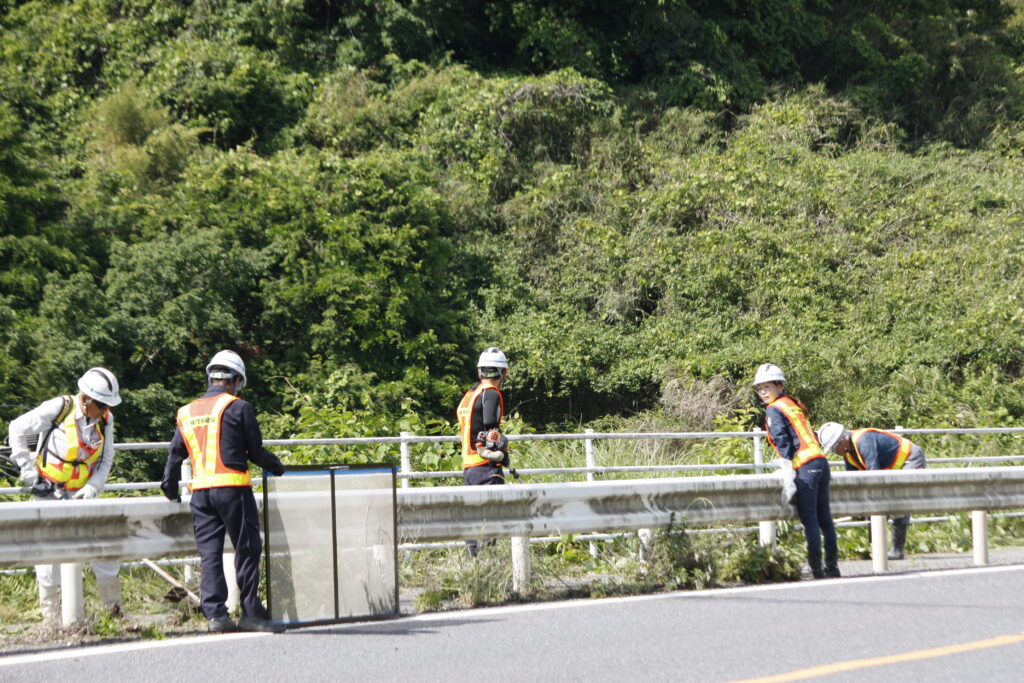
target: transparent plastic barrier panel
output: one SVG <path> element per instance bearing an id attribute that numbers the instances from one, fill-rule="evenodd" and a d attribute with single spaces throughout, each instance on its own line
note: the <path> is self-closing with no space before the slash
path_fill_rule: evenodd
<path id="1" fill-rule="evenodd" d="M 389 465 L 292 467 L 281 477 L 265 477 L 264 497 L 268 607 L 272 618 L 294 626 L 399 614 L 395 532 L 395 472 Z"/>

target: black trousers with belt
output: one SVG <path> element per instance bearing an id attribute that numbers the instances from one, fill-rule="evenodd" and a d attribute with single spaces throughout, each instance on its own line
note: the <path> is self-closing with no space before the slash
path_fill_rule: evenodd
<path id="1" fill-rule="evenodd" d="M 505 482 L 503 471 L 500 466 L 492 462 L 487 462 L 477 466 L 466 468 L 463 471 L 464 485 L 503 485 Z M 479 551 L 480 541 L 474 539 L 464 541 L 467 549 L 472 556 L 476 557 Z"/>
<path id="2" fill-rule="evenodd" d="M 253 492 L 248 485 L 195 490 L 190 502 L 196 543 L 201 562 L 201 609 L 208 619 L 226 616 L 228 591 L 223 569 L 223 557 L 225 533 L 230 538 L 235 550 L 235 569 L 243 615 L 266 619 L 268 614 L 258 594 L 262 545 L 258 512 Z"/>

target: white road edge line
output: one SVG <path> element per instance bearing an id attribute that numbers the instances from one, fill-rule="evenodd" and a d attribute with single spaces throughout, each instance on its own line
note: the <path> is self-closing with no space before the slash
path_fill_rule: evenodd
<path id="1" fill-rule="evenodd" d="M 936 571 L 909 572 L 892 575 L 877 575 L 808 581 L 789 582 L 773 584 L 663 593 L 649 595 L 570 600 L 531 604 L 435 612 L 383 621 L 367 621 L 330 625 L 294 631 L 293 635 L 301 635 L 303 630 L 310 631 L 329 629 L 365 628 L 369 625 L 379 626 L 412 622 L 478 619 L 491 618 L 497 613 L 503 614 L 571 608 L 583 608 L 612 604 L 671 599 L 712 599 L 717 596 L 823 587 L 840 583 L 865 583 L 935 578 L 982 573 L 1024 571 L 1024 565 L 1003 565 Z M 41 653 L 0 655 L 0 667 L 39 662 L 45 662 L 185 645 L 209 644 L 256 637 L 269 637 L 275 634 L 258 632 L 189 636 L 110 645 L 78 646 L 63 650 L 48 650 Z"/>
<path id="2" fill-rule="evenodd" d="M 13 665 L 40 662 L 48 662 L 86 657 L 121 653 L 149 649 L 155 649 L 185 645 L 194 645 L 201 642 L 225 641 L 274 635 L 266 632 L 240 632 L 223 634 L 204 634 L 192 636 L 176 637 L 160 640 L 149 640 L 138 642 L 90 646 L 75 646 L 62 650 L 47 650 L 43 652 L 24 654 L 0 655 L 0 668 Z"/>

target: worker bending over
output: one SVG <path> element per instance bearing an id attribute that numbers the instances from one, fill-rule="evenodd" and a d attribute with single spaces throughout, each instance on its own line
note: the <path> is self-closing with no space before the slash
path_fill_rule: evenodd
<path id="1" fill-rule="evenodd" d="M 920 469 L 926 466 L 924 450 L 908 439 L 894 433 L 872 428 L 848 430 L 840 423 L 826 422 L 818 431 L 824 450 L 843 456 L 847 470 L 865 471 L 872 470 Z M 893 545 L 886 557 L 891 560 L 904 560 L 904 548 L 911 515 L 893 517 Z"/>
<path id="2" fill-rule="evenodd" d="M 111 408 L 120 405 L 119 384 L 114 374 L 105 368 L 93 367 L 78 379 L 79 394 L 55 397 L 13 420 L 9 427 L 9 438 L 12 449 L 11 460 L 21 467 L 21 480 L 39 500 L 94 499 L 103 491 L 114 460 L 114 419 Z M 61 609 L 60 605 L 61 573 L 59 564 L 35 565 L 43 624 L 53 629 L 60 625 Z M 119 571 L 119 562 L 115 560 L 96 560 L 91 563 L 101 600 L 112 615 L 121 617 Z"/>

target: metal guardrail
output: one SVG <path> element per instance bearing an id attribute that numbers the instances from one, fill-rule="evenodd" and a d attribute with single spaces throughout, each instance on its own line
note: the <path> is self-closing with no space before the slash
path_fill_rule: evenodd
<path id="1" fill-rule="evenodd" d="M 398 490 L 398 533 L 401 542 L 425 542 L 486 537 L 525 537 L 664 527 L 674 520 L 692 525 L 795 519 L 795 508 L 781 500 L 781 479 L 764 474 L 727 477 L 692 477 L 669 479 L 533 484 L 499 487 L 428 487 Z M 17 567 L 40 563 L 138 559 L 196 553 L 188 505 L 151 497 L 68 501 L 58 504 L 31 501 L 4 504 L 0 522 L 0 567 Z M 833 515 L 874 515 L 1024 508 L 1024 468 L 992 468 L 835 474 L 831 487 Z"/>
<path id="2" fill-rule="evenodd" d="M 780 479 L 771 475 L 742 475 L 731 477 L 697 477 L 588 483 L 539 484 L 499 487 L 443 487 L 415 489 L 399 497 L 401 540 L 416 541 L 520 535 L 526 536 L 665 527 L 673 520 L 695 525 L 798 519 L 794 507 L 782 501 Z M 992 468 L 981 469 L 927 470 L 835 474 L 829 489 L 833 515 L 880 515 L 1024 508 L 1024 468 Z"/>

